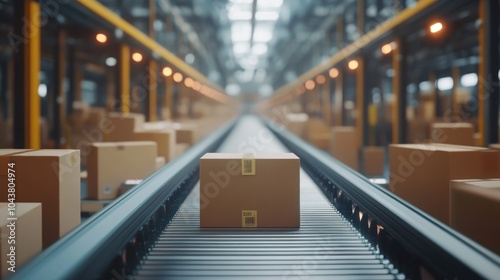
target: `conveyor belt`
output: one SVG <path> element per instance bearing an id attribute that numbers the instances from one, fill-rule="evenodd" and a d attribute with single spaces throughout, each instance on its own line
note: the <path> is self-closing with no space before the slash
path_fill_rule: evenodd
<path id="1" fill-rule="evenodd" d="M 331 204 L 325 197 L 305 171 L 301 170 L 300 192 L 301 196 L 301 226 L 299 230 L 203 230 L 199 228 L 199 184 L 195 187 L 145 259 L 135 273 L 137 279 L 157 279 L 166 277 L 180 279 L 218 279 L 225 277 L 233 279 L 255 278 L 265 279 L 276 278 L 285 279 L 302 278 L 307 275 L 307 279 L 329 279 L 333 276 L 337 279 L 395 279 L 396 275 L 389 270 L 389 265 Z M 222 152 L 239 152 L 254 145 L 259 152 L 288 152 L 264 125 L 256 117 L 244 117 L 218 150 Z"/>
<path id="2" fill-rule="evenodd" d="M 497 279 L 500 274 L 500 257 L 489 251 L 379 186 L 372 184 L 364 177 L 322 152 L 269 121 L 266 128 L 254 117 L 244 117 L 237 120 L 233 120 L 198 143 L 181 156 L 153 174 L 134 189 L 121 196 L 26 264 L 9 279 L 275 279 Z M 301 160 L 301 228 L 297 230 L 263 230 L 253 229 L 221 230 L 199 230 L 198 188 L 199 159 L 203 154 L 217 150 L 223 152 L 250 152 L 250 147 L 255 152 L 273 152 L 292 150 Z"/>

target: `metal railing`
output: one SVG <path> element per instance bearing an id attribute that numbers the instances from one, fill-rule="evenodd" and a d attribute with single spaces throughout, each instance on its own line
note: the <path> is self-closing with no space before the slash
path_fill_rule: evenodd
<path id="1" fill-rule="evenodd" d="M 311 176 L 332 203 L 364 236 L 374 246 L 402 273 L 409 279 L 420 279 L 424 270 L 438 278 L 455 279 L 496 279 L 500 273 L 500 257 L 493 253 L 383 188 L 370 182 L 364 177 L 338 161 L 325 152 L 316 148 L 282 128 L 267 121 L 268 126 L 285 145 L 301 159 L 301 164 Z"/>

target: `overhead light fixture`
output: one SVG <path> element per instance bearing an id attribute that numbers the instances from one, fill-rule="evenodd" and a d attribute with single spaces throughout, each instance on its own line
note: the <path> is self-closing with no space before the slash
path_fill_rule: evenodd
<path id="1" fill-rule="evenodd" d="M 305 87 L 308 90 L 313 90 L 315 86 L 315 82 L 312 80 L 308 80 L 307 82 L 306 80 Z"/>
<path id="2" fill-rule="evenodd" d="M 185 86 L 189 88 L 193 87 L 193 83 L 194 83 L 193 79 L 189 77 L 187 77 L 184 82 Z"/>
<path id="3" fill-rule="evenodd" d="M 237 31 L 235 32 L 231 32 L 231 38 L 233 42 L 245 42 L 250 40 L 251 36 L 250 32 L 247 32 Z"/>
<path id="4" fill-rule="evenodd" d="M 276 11 L 257 11 L 255 15 L 255 19 L 261 21 L 276 21 L 279 17 L 279 13 Z"/>
<path id="5" fill-rule="evenodd" d="M 348 62 L 348 66 L 350 70 L 356 70 L 359 66 L 359 62 L 356 60 L 352 60 Z"/>
<path id="6" fill-rule="evenodd" d="M 252 18 L 252 12 L 250 11 L 232 10 L 231 9 L 228 13 L 228 16 L 229 20 L 235 21 L 251 20 Z"/>
<path id="7" fill-rule="evenodd" d="M 107 66 L 113 67 L 114 66 L 117 64 L 117 60 L 113 57 L 109 57 L 107 58 L 106 58 L 105 62 Z"/>
<path id="8" fill-rule="evenodd" d="M 136 62 L 140 62 L 144 59 L 143 58 L 142 54 L 138 52 L 134 52 L 132 55 L 132 60 Z"/>
<path id="9" fill-rule="evenodd" d="M 429 81 L 424 81 L 419 83 L 419 90 L 422 92 L 431 92 L 433 88 L 433 86 L 431 82 Z"/>
<path id="10" fill-rule="evenodd" d="M 431 24 L 429 28 L 429 29 L 431 33 L 435 33 L 440 32 L 443 28 L 443 24 L 440 22 L 436 22 L 432 24 Z"/>
<path id="11" fill-rule="evenodd" d="M 478 81 L 478 75 L 475 73 L 470 73 L 462 76 L 460 80 L 462 86 L 467 87 L 472 87 L 477 85 Z"/>
<path id="12" fill-rule="evenodd" d="M 193 89 L 197 91 L 198 91 L 200 90 L 202 86 L 200 82 L 196 81 L 194 81 L 193 85 Z"/>
<path id="13" fill-rule="evenodd" d="M 339 70 L 336 68 L 331 68 L 329 71 L 329 76 L 332 78 L 337 78 L 339 75 Z"/>
<path id="14" fill-rule="evenodd" d="M 252 48 L 252 53 L 256 55 L 263 55 L 268 52 L 268 48 L 267 44 L 261 43 L 257 44 L 254 44 Z"/>
<path id="15" fill-rule="evenodd" d="M 282 6 L 283 2 L 283 0 L 258 0 L 257 3 L 258 7 L 271 8 L 279 8 Z"/>
<path id="16" fill-rule="evenodd" d="M 173 80 L 178 83 L 180 83 L 183 79 L 183 75 L 180 73 L 175 73 L 173 76 Z"/>
<path id="17" fill-rule="evenodd" d="M 41 98 L 45 98 L 47 95 L 47 85 L 42 83 L 42 84 L 39 85 L 38 90 L 38 94 Z"/>
<path id="18" fill-rule="evenodd" d="M 107 37 L 106 35 L 102 33 L 98 33 L 97 35 L 96 33 L 96 41 L 100 43 L 104 43 L 107 42 Z"/>
<path id="19" fill-rule="evenodd" d="M 166 77 L 167 77 L 171 76 L 173 72 L 171 68 L 169 67 L 164 67 L 162 71 L 162 74 Z"/>
<path id="20" fill-rule="evenodd" d="M 384 45 L 381 48 L 381 52 L 385 55 L 386 55 L 392 52 L 393 48 L 391 43 L 388 43 Z"/>
<path id="21" fill-rule="evenodd" d="M 316 77 L 316 82 L 321 85 L 322 83 L 323 85 L 326 81 L 326 79 L 324 75 L 320 75 Z"/>
<path id="22" fill-rule="evenodd" d="M 259 28 L 260 29 L 256 29 L 254 33 L 253 40 L 256 42 L 261 42 L 265 43 L 270 41 L 272 38 L 272 34 L 270 30 Z"/>
<path id="23" fill-rule="evenodd" d="M 454 81 L 452 77 L 444 77 L 437 80 L 437 88 L 442 91 L 447 91 L 452 89 L 454 84 Z"/>
<path id="24" fill-rule="evenodd" d="M 239 85 L 235 84 L 228 84 L 225 89 L 229 96 L 235 96 L 239 95 L 241 90 Z"/>
<path id="25" fill-rule="evenodd" d="M 233 52 L 236 54 L 240 55 L 242 54 L 246 54 L 250 52 L 250 48 L 249 44 L 245 42 L 246 43 L 237 43 L 233 44 Z"/>

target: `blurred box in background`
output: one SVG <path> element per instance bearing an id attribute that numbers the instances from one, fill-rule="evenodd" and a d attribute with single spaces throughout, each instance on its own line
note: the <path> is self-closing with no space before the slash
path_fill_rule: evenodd
<path id="1" fill-rule="evenodd" d="M 363 150 L 363 174 L 369 176 L 379 175 L 383 175 L 384 171 L 385 161 L 385 149 L 382 147 L 364 147 Z"/>
<path id="2" fill-rule="evenodd" d="M 331 155 L 354 170 L 359 170 L 359 159 L 355 127 L 334 127 L 331 131 L 332 136 L 331 139 Z"/>
<path id="3" fill-rule="evenodd" d="M 431 125 L 431 138 L 434 143 L 438 143 L 458 145 L 471 146 L 475 146 L 474 135 L 474 129 L 472 124 L 468 123 L 435 123 Z"/>

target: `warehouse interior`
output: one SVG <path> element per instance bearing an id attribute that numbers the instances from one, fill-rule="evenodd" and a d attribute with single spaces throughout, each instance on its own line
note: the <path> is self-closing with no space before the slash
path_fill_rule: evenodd
<path id="1" fill-rule="evenodd" d="M 500 208 L 500 0 L 0 0 L 0 279 L 452 279 L 495 279 L 500 272 L 500 227 L 496 221 Z"/>

